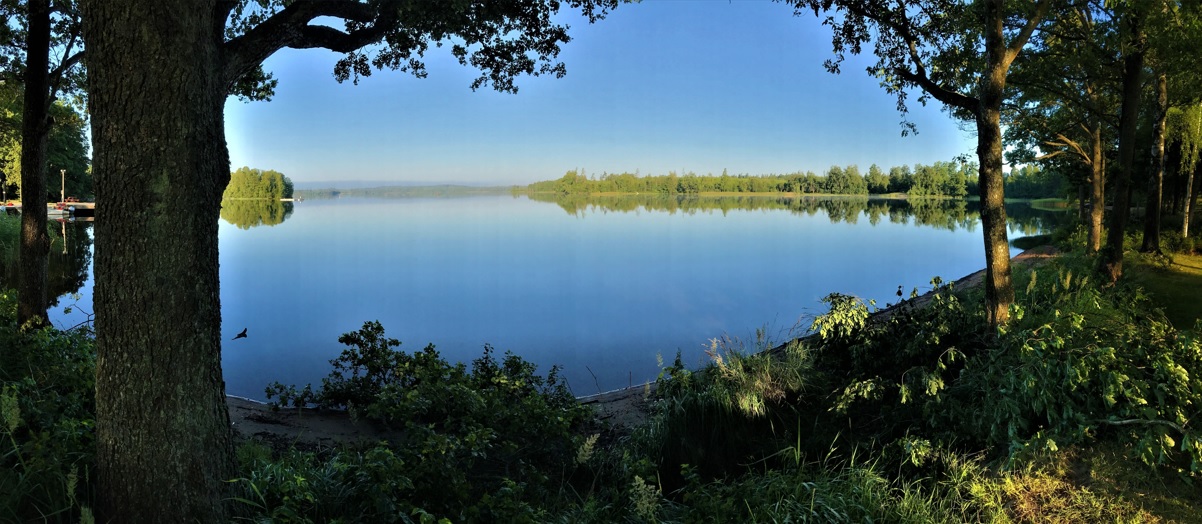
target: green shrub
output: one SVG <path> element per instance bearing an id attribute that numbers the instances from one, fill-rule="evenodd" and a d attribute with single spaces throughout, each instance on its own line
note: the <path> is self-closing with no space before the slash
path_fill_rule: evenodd
<path id="1" fill-rule="evenodd" d="M 623 471 L 628 483 L 632 475 L 655 476 L 668 493 L 683 485 L 682 465 L 692 465 L 698 474 L 708 479 L 745 472 L 748 464 L 775 460 L 783 441 L 788 441 L 796 436 L 798 411 L 795 405 L 799 394 L 805 387 L 810 358 L 804 347 L 790 343 L 777 352 L 767 352 L 773 346 L 761 330 L 753 347 L 749 350 L 740 341 L 727 337 L 711 340 L 709 366 L 695 372 L 684 369 L 678 354 L 673 365 L 663 369 L 657 382 L 655 398 L 651 404 L 653 415 L 647 425 L 635 430 L 632 441 L 637 456 L 646 458 L 651 469 L 628 467 Z"/>
<path id="2" fill-rule="evenodd" d="M 916 306 L 917 291 L 911 292 L 911 301 L 903 302 L 882 318 L 868 320 L 869 304 L 845 295 L 833 294 L 823 300 L 831 306 L 829 312 L 814 319 L 814 330 L 819 337 L 814 342 L 815 368 L 821 371 L 831 393 L 824 401 L 832 421 L 852 430 L 850 437 L 863 444 L 874 442 L 887 443 L 912 433 L 932 436 L 931 431 L 948 432 L 953 428 L 933 424 L 943 411 L 948 391 L 988 338 L 981 309 L 972 302 L 966 304 L 953 287 L 937 278 L 932 280 L 933 290 L 924 306 Z"/>
<path id="3" fill-rule="evenodd" d="M 274 384 L 267 389 L 268 398 L 279 397 L 279 403 L 297 405 L 312 403 L 324 408 L 346 408 L 359 417 L 394 429 L 399 436 L 391 447 L 412 483 L 412 497 L 426 510 L 458 520 L 475 521 L 518 518 L 537 507 L 530 502 L 543 499 L 573 471 L 578 447 L 584 440 L 572 431 L 591 419 L 590 409 L 578 403 L 558 377 L 558 368 L 552 368 L 546 377 L 535 374 L 536 366 L 508 353 L 498 363 L 490 346 L 485 345 L 484 354 L 473 362 L 470 372 L 464 364 L 448 364 L 431 345 L 411 355 L 395 349 L 401 342 L 387 337 L 379 322 L 366 322 L 359 331 L 345 334 L 338 340 L 348 347 L 332 363 L 333 371 L 318 390 Z"/>
<path id="4" fill-rule="evenodd" d="M 838 294 L 827 297 L 832 309 L 814 322 L 821 336 L 814 366 L 833 382 L 832 411 L 846 414 L 851 436 L 887 444 L 905 435 L 932 439 L 939 443 L 1013 459 L 1083 443 L 1100 436 L 1112 436 L 1127 442 L 1148 465 L 1172 465 L 1193 473 L 1202 472 L 1202 441 L 1190 423 L 1202 401 L 1202 347 L 1193 335 L 1175 331 L 1139 289 L 1124 284 L 1103 288 L 1091 280 L 1090 260 L 1065 255 L 1060 262 L 1016 279 L 1027 284 L 1013 308 L 1010 326 L 992 337 L 982 331 L 978 303 L 961 304 L 959 297 L 941 289 L 928 307 L 896 314 L 883 322 L 865 322 L 866 305 Z"/>
<path id="5" fill-rule="evenodd" d="M 1197 249 L 1198 240 L 1193 237 L 1183 237 L 1179 231 L 1170 230 L 1161 232 L 1161 240 L 1162 248 L 1170 253 L 1193 254 Z"/>
<path id="6" fill-rule="evenodd" d="M 962 408 L 977 410 L 968 427 L 994 445 L 1005 446 L 1011 455 L 1028 451 L 1053 451 L 1068 444 L 1082 443 L 1097 436 L 1111 435 L 1130 444 L 1144 462 L 1154 465 L 1175 465 L 1194 473 L 1202 472 L 1202 435 L 1189 424 L 1202 402 L 1202 346 L 1194 334 L 1175 331 L 1139 288 L 1123 284 L 1103 289 L 1090 282 L 1088 261 L 1070 258 L 1060 265 L 1032 275 L 1023 300 L 1015 307 L 1013 324 L 999 342 L 970 367 L 961 380 L 968 391 L 989 395 L 990 401 L 982 410 L 980 402 L 962 401 Z"/>
<path id="7" fill-rule="evenodd" d="M 17 328 L 15 293 L 0 291 L 0 371 L 0 518 L 17 522 L 46 521 L 78 522 L 89 515 L 93 497 L 89 473 L 94 463 L 94 389 L 95 355 L 92 338 L 84 331 L 61 331 L 51 328 L 23 330 Z"/>
<path id="8" fill-rule="evenodd" d="M 239 466 L 246 476 L 234 481 L 234 499 L 261 518 L 280 523 L 297 523 L 338 521 L 359 522 L 434 522 L 432 515 L 413 505 L 414 487 L 404 461 L 385 445 L 379 445 L 363 450 L 338 450 L 323 458 L 311 452 L 290 451 L 278 459 L 271 459 L 269 450 L 251 442 L 238 449 Z"/>

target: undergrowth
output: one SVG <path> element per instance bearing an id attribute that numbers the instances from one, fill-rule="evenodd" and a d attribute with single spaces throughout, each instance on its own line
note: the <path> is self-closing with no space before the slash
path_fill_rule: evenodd
<path id="1" fill-rule="evenodd" d="M 592 411 L 575 400 L 553 367 L 545 377 L 537 374 L 534 365 L 508 353 L 498 362 L 490 345 L 469 367 L 445 361 L 432 345 L 412 354 L 398 350 L 400 341 L 386 336 L 382 324 L 367 321 L 360 330 L 342 335 L 338 341 L 348 347 L 331 363 L 333 370 L 318 389 L 273 384 L 267 388 L 268 399 L 278 397 L 277 405 L 315 405 L 324 409 L 348 409 L 353 416 L 395 430 L 399 436 L 389 445 L 365 451 L 377 459 L 396 463 L 396 483 L 387 487 L 390 504 L 407 510 L 399 515 L 419 510 L 461 521 L 541 520 L 547 501 L 554 500 L 565 478 L 574 471 L 577 451 L 586 438 L 574 432 L 592 419 Z M 264 472 L 254 468 L 251 476 L 242 480 L 259 500 L 258 505 L 276 510 L 289 498 L 276 491 L 280 483 L 256 481 Z M 338 454 L 333 457 L 293 456 L 285 463 L 297 468 L 304 464 L 322 471 L 334 464 L 363 463 L 359 454 Z M 359 466 L 338 466 L 358 471 Z"/>
<path id="2" fill-rule="evenodd" d="M 13 291 L 0 292 L 0 447 L 0 522 L 90 522 L 93 502 L 91 473 L 95 458 L 94 435 L 94 383 L 95 354 L 92 338 L 84 331 L 60 331 L 52 328 L 20 329 L 16 323 L 16 300 Z"/>

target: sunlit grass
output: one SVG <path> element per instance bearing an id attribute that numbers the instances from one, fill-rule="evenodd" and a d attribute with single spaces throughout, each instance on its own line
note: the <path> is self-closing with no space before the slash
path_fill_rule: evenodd
<path id="1" fill-rule="evenodd" d="M 1032 208 L 1041 210 L 1058 211 L 1063 211 L 1072 207 L 1073 201 L 1061 198 L 1043 198 L 1029 201 Z"/>
<path id="2" fill-rule="evenodd" d="M 1188 480 L 1163 470 L 1161 474 L 1153 475 L 1139 463 L 1130 457 L 1122 446 L 1113 442 L 1101 442 L 1088 449 L 1074 450 L 1057 458 L 1054 473 L 1102 497 L 1123 501 L 1126 506 L 1139 506 L 1146 522 L 1196 522 L 1202 513 L 1202 486 L 1194 479 Z"/>
<path id="3" fill-rule="evenodd" d="M 1172 264 L 1165 269 L 1149 263 L 1136 263 L 1129 271 L 1131 278 L 1149 292 L 1157 304 L 1164 309 L 1166 315 L 1177 329 L 1191 329 L 1202 317 L 1202 301 L 1198 301 L 1198 295 L 1202 288 L 1202 255 L 1193 255 L 1173 254 Z"/>

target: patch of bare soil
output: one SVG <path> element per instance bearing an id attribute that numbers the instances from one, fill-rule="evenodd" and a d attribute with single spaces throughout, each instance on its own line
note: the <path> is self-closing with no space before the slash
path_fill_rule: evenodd
<path id="1" fill-rule="evenodd" d="M 268 443 L 277 449 L 285 449 L 291 446 L 309 450 L 330 448 L 342 443 L 371 442 L 388 439 L 397 435 L 381 429 L 369 421 L 354 421 L 346 411 L 330 410 L 300 409 L 295 408 L 274 410 L 267 404 L 239 397 L 229 396 L 227 402 L 236 443 L 254 439 Z"/>
<path id="2" fill-rule="evenodd" d="M 301 409 L 281 409 L 275 412 L 266 404 L 238 397 L 227 397 L 230 417 L 237 441 L 256 439 L 266 441 L 279 449 L 293 445 L 305 449 L 329 448 L 342 443 L 368 442 L 387 440 L 397 435 L 381 429 L 368 421 L 355 421 L 344 411 Z M 647 420 L 650 412 L 648 402 L 655 384 L 645 384 L 600 394 L 580 397 L 580 403 L 592 406 L 597 414 L 598 422 L 612 435 L 628 434 L 631 430 Z M 1012 271 L 1025 270 L 1057 255 L 1058 251 L 1053 246 L 1041 246 L 1023 252 L 1011 260 Z M 955 281 L 955 290 L 965 290 L 982 284 L 986 273 L 982 270 Z M 911 300 L 920 307 L 932 299 L 933 291 Z M 887 318 L 899 305 L 875 313 L 878 318 Z"/>

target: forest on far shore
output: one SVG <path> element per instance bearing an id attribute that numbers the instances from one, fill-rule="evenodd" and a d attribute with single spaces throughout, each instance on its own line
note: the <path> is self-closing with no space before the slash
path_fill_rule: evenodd
<path id="1" fill-rule="evenodd" d="M 894 166 L 887 173 L 874 163 L 864 175 L 857 165 L 833 166 L 821 175 L 811 171 L 753 176 L 744 174 L 730 175 L 724 169 L 722 175 L 687 173 L 681 176 L 675 172 L 657 176 L 625 172 L 618 174 L 604 173 L 590 177 L 582 170 L 570 170 L 560 179 L 536 182 L 525 187 L 529 193 L 583 194 L 614 193 L 644 194 L 763 193 L 858 195 L 879 194 L 904 194 L 916 197 L 963 197 L 979 195 L 977 178 L 978 168 L 976 162 L 938 161 L 930 165 Z M 1064 176 L 1032 164 L 1011 170 L 1005 179 L 1005 193 L 1009 198 L 1057 198 L 1067 196 L 1070 186 Z"/>

